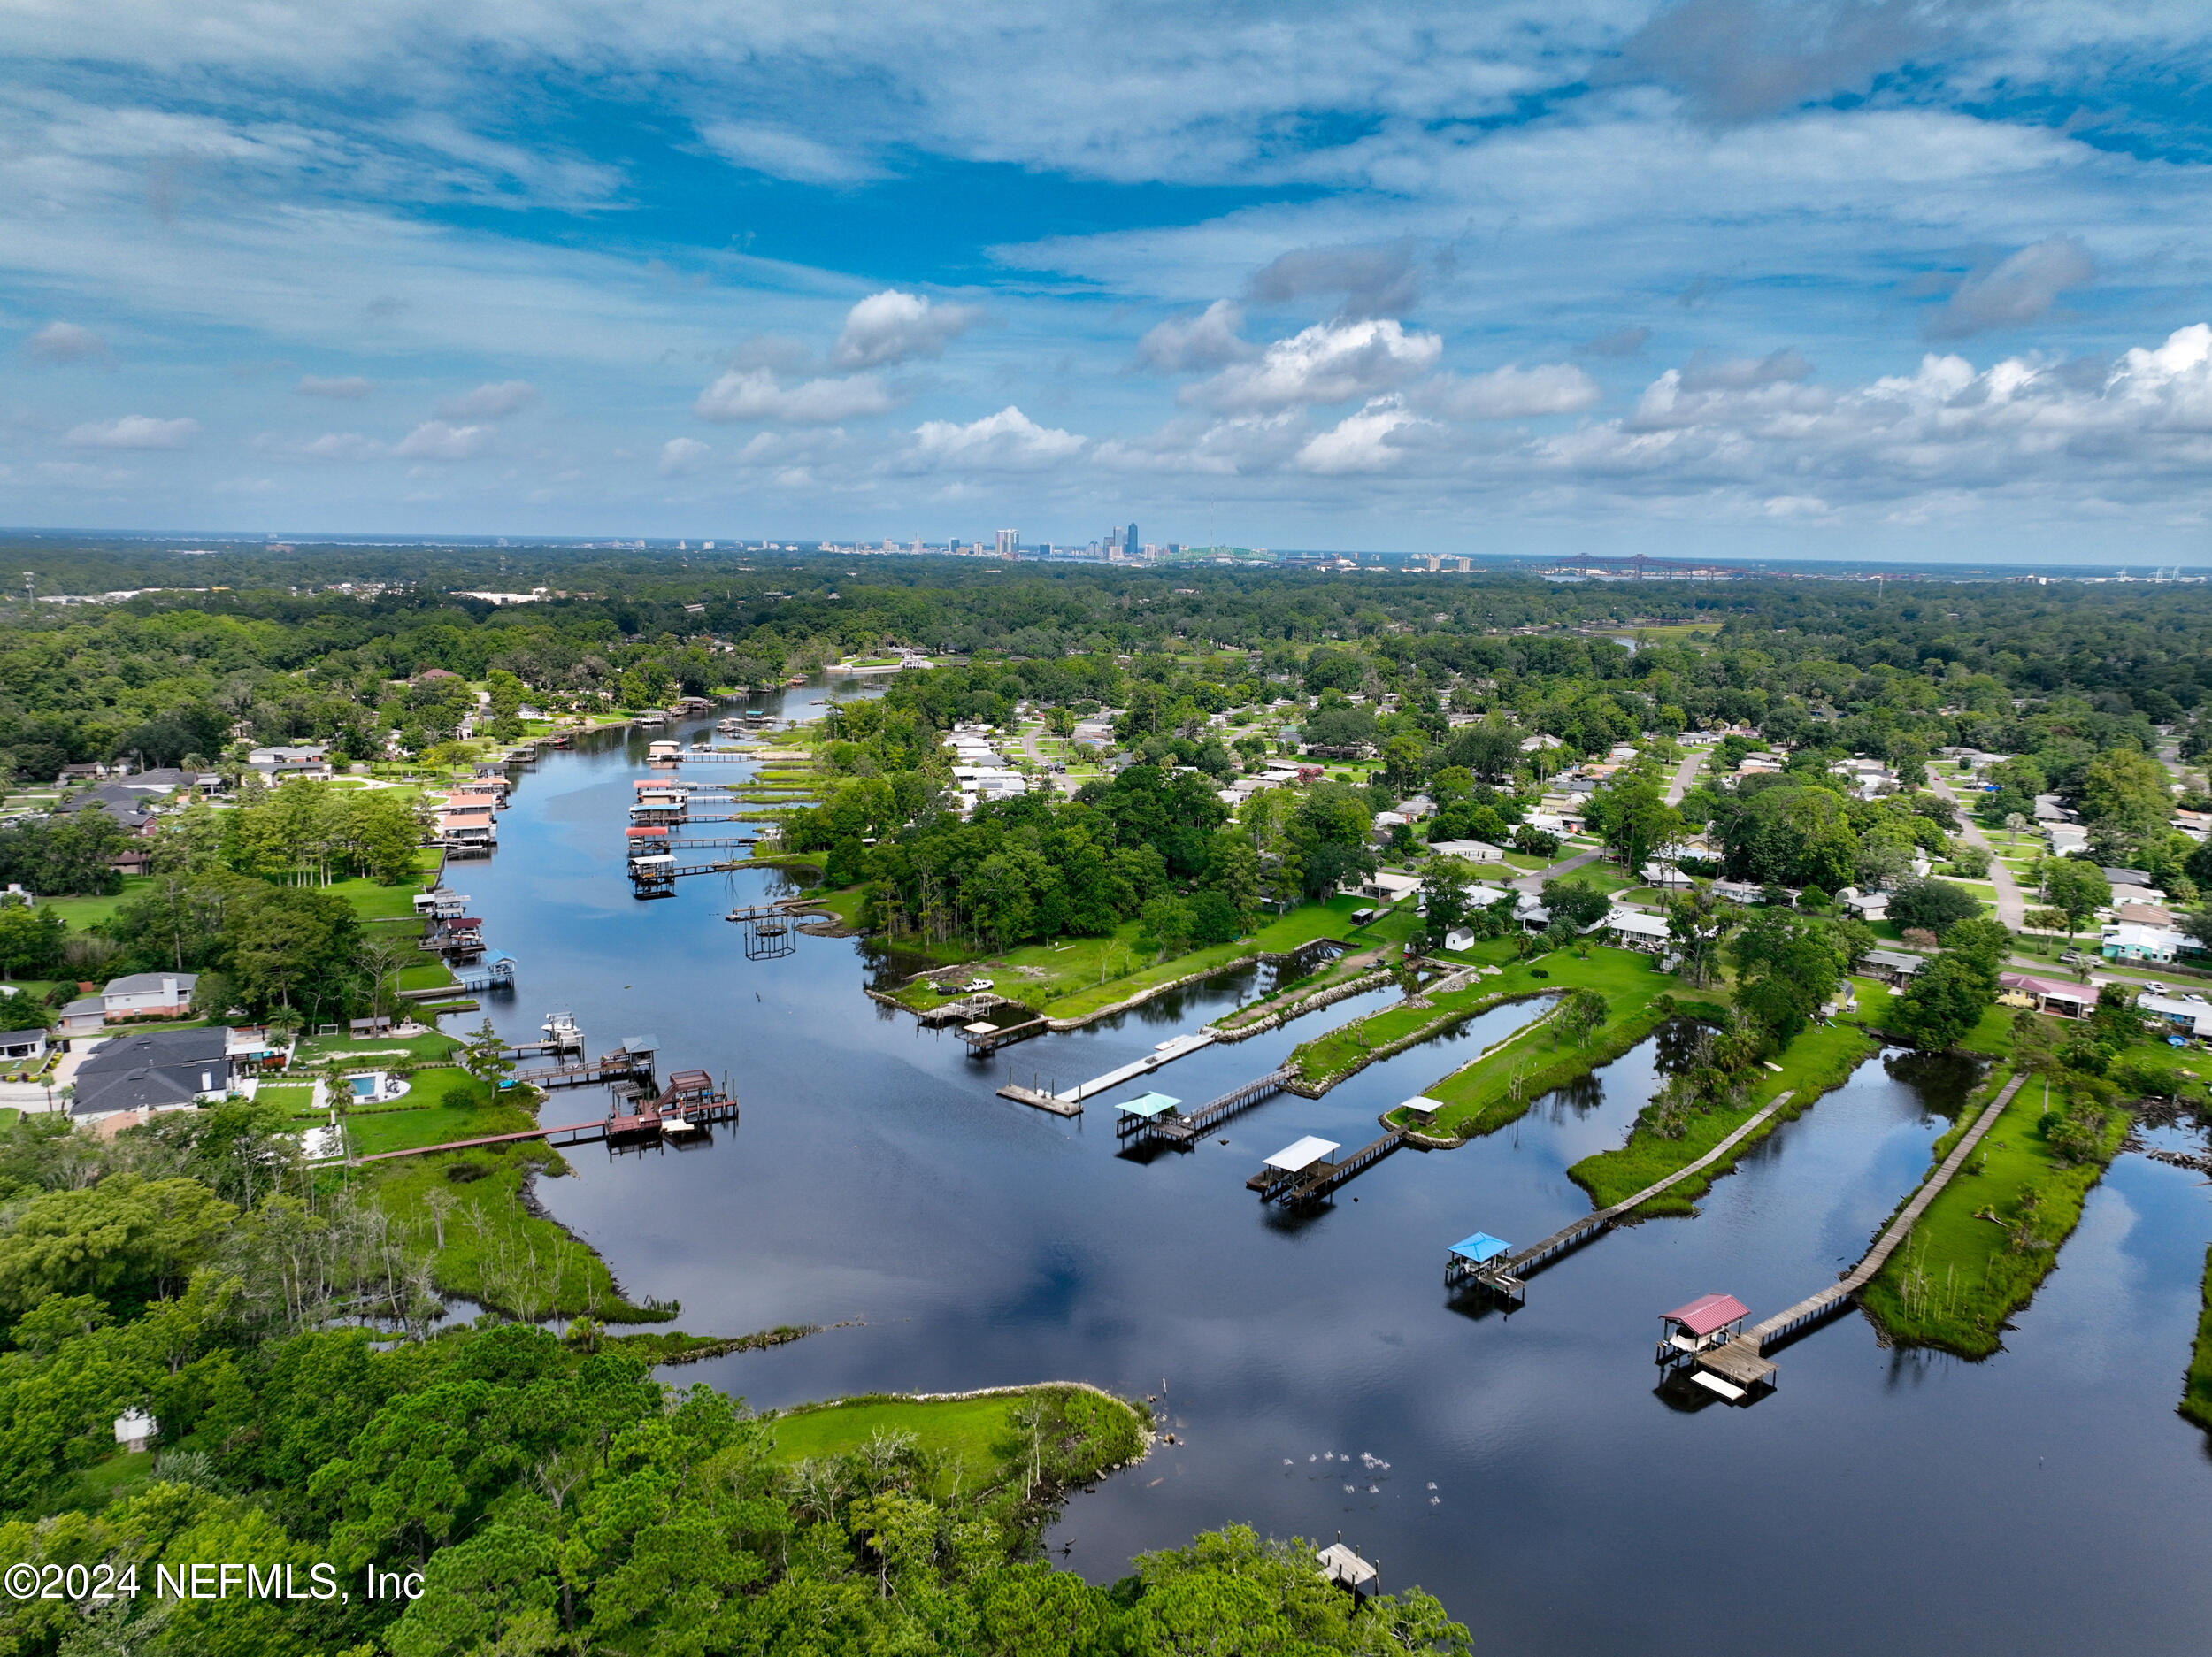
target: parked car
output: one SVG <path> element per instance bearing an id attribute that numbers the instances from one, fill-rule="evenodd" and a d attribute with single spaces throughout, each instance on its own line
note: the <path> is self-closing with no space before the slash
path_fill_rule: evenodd
<path id="1" fill-rule="evenodd" d="M 991 979 L 978 977 L 969 979 L 963 987 L 964 993 L 973 993 L 991 990 L 994 986 Z"/>

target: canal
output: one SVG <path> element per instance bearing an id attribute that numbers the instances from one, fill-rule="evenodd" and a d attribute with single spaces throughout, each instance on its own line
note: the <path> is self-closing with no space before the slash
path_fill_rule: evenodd
<path id="1" fill-rule="evenodd" d="M 1226 1523 L 1355 1543 L 1382 1562 L 1386 1584 L 1425 1585 L 1494 1653 L 1686 1653 L 1714 1642 L 1814 1653 L 2196 1651 L 2212 1615 L 2212 1467 L 2204 1436 L 2175 1415 L 2212 1215 L 2195 1174 L 2127 1155 L 2114 1166 L 2042 1293 L 1989 1362 L 1886 1349 L 1855 1313 L 1781 1350 L 1779 1390 L 1752 1409 L 1684 1408 L 1655 1392 L 1655 1314 L 1706 1290 L 1735 1293 L 1761 1316 L 1834 1278 L 1912 1185 L 1972 1078 L 1963 1063 L 1888 1053 L 1756 1148 L 1690 1220 L 1656 1220 L 1616 1231 L 1537 1274 L 1511 1316 L 1446 1294 L 1444 1247 L 1478 1228 L 1525 1243 L 1588 1208 L 1564 1168 L 1621 1140 L 1657 1078 L 1663 1035 L 1533 1109 L 1518 1125 L 1455 1153 L 1401 1152 L 1350 1184 L 1331 1208 L 1298 1219 L 1262 1208 L 1242 1184 L 1265 1155 L 1309 1132 L 1355 1147 L 1377 1133 L 1376 1117 L 1534 1014 L 1507 1008 L 1360 1073 L 1317 1101 L 1279 1095 L 1184 1153 L 1126 1155 L 1103 1104 L 1150 1085 L 1194 1105 L 1274 1067 L 1293 1046 L 1391 997 L 1349 1000 L 1251 1041 L 1206 1047 L 1065 1121 L 993 1096 L 1009 1065 L 1072 1084 L 1129 1062 L 1255 993 L 1251 968 L 1081 1031 L 1017 1045 L 990 1066 L 862 994 L 871 971 L 856 940 L 803 936 L 789 958 L 749 963 L 725 910 L 779 889 L 772 871 L 690 878 L 667 901 L 633 901 L 618 852 L 642 737 L 552 756 L 519 779 L 494 861 L 453 871 L 495 944 L 520 960 L 520 992 L 490 1009 L 503 1034 L 527 1036 L 549 1010 L 574 1010 L 597 1050 L 635 1033 L 657 1036 L 664 1066 L 726 1072 L 743 1101 L 742 1127 L 703 1150 L 620 1158 L 572 1152 L 577 1177 L 540 1184 L 548 1209 L 600 1249 L 631 1296 L 680 1299 L 685 1329 L 730 1335 L 787 1322 L 840 1325 L 791 1346 L 671 1372 L 772 1405 L 864 1390 L 941 1391 L 1065 1377 L 1160 1398 L 1179 1442 L 1069 1503 L 1054 1546 L 1095 1580 L 1121 1575 L 1130 1555 Z M 824 692 L 789 692 L 785 714 L 810 717 Z"/>

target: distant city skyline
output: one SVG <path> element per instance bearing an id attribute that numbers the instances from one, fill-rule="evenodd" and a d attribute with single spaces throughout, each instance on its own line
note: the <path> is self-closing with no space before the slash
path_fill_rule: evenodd
<path id="1" fill-rule="evenodd" d="M 0 519 L 27 525 L 357 534 L 681 535 L 701 525 L 804 523 L 840 540 L 973 537 L 1018 522 L 1032 541 L 1089 545 L 1102 524 L 1152 524 L 1155 543 L 1387 547 L 1436 554 L 2171 564 L 2212 554 L 2212 297 L 2205 289 L 2212 139 L 2200 99 L 2212 35 L 2204 8 L 1695 0 L 1295 7 L 1268 18 L 1201 7 L 974 5 L 948 15 L 878 6 L 808 15 L 572 0 L 488 13 L 407 0 L 368 12 L 266 0 L 106 11 L 94 4 L 13 16 L 0 82 Z"/>

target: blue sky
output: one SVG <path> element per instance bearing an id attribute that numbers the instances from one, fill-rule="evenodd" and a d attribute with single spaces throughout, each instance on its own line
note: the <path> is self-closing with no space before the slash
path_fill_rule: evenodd
<path id="1" fill-rule="evenodd" d="M 1699 0 L 1467 4 L 583 4 L 583 0 L 393 0 L 343 7 L 272 0 L 0 0 L 0 523 L 117 528 L 687 536 L 988 536 L 1082 541 L 1133 518 L 1156 540 L 1445 550 L 2205 563 L 2212 502 L 2212 110 L 2206 73 L 2212 11 L 2165 0 Z"/>

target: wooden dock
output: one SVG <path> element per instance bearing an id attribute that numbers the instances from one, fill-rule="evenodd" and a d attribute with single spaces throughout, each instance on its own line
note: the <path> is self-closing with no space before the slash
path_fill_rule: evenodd
<path id="1" fill-rule="evenodd" d="M 1190 1112 L 1148 1118 L 1132 1115 L 1123 1116 L 1116 1124 L 1118 1138 L 1148 1137 L 1179 1145 L 1189 1145 L 1245 1109 L 1279 1093 L 1294 1073 L 1287 1066 L 1239 1086 Z"/>
<path id="2" fill-rule="evenodd" d="M 1151 1054 L 1079 1085 L 1065 1097 L 1079 1103 L 1212 1044 L 1218 1037 L 1209 1030 L 1178 1036 L 1158 1045 Z"/>
<path id="3" fill-rule="evenodd" d="M 1315 1163 L 1291 1172 L 1270 1167 L 1246 1180 L 1247 1188 L 1258 1193 L 1263 1201 L 1286 1207 L 1300 1207 L 1320 1201 L 1360 1173 L 1384 1159 L 1406 1141 L 1408 1130 L 1394 1128 L 1340 1159 Z"/>
<path id="4" fill-rule="evenodd" d="M 741 1113 L 736 1101 L 710 1086 L 679 1093 L 672 1080 L 671 1089 L 656 1098 L 634 1102 L 634 1107 L 598 1119 L 374 1154 L 357 1159 L 363 1163 L 532 1140 L 561 1147 L 603 1141 L 613 1146 L 625 1142 L 679 1141 L 707 1127 L 738 1124 Z M 680 1074 L 703 1076 L 703 1071 Z"/>
<path id="5" fill-rule="evenodd" d="M 1065 1117 L 1075 1117 L 1084 1114 L 1084 1105 L 1058 1096 L 1048 1090 L 1032 1087 L 1025 1088 L 1011 1083 L 996 1090 L 999 1096 Z"/>
<path id="6" fill-rule="evenodd" d="M 2024 1072 L 2008 1082 L 1940 1164 L 1881 1234 L 1864 1257 L 1834 1285 L 1817 1291 L 1747 1330 L 1726 1345 L 1696 1355 L 1694 1367 L 1712 1371 L 1744 1389 L 1773 1383 L 1776 1368 L 1763 1354 L 1770 1345 L 1833 1314 L 1849 1303 L 1878 1272 L 1906 1239 L 1930 1203 L 1948 1185 L 2027 1079 Z"/>
<path id="7" fill-rule="evenodd" d="M 595 1060 L 559 1064 L 516 1072 L 512 1080 L 544 1090 L 562 1089 L 650 1078 L 654 1071 L 654 1056 L 649 1052 L 634 1055 L 618 1048 Z"/>
<path id="8" fill-rule="evenodd" d="M 1596 1210 L 1532 1245 L 1479 1265 L 1455 1256 L 1447 1262 L 1445 1279 L 1448 1288 L 1471 1282 L 1516 1303 L 1524 1298 L 1525 1277 L 1539 1268 L 1601 1234 L 1640 1204 L 1713 1164 L 1782 1109 L 1794 1095 L 1794 1090 L 1785 1090 L 1703 1155 L 1660 1181 L 1613 1205 Z"/>

